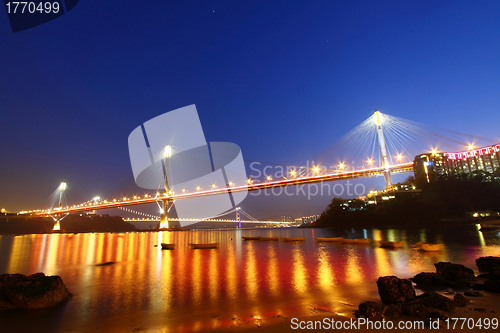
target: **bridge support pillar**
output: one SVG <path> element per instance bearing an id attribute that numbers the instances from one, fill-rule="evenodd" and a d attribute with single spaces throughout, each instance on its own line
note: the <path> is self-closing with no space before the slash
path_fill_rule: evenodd
<path id="1" fill-rule="evenodd" d="M 54 231 L 60 231 L 61 229 L 60 225 L 60 221 L 58 220 L 56 220 L 52 229 Z"/>
<path id="2" fill-rule="evenodd" d="M 392 182 L 390 170 L 386 170 L 385 172 L 384 170 L 384 178 L 386 186 L 388 186 L 392 184 Z"/>
<path id="3" fill-rule="evenodd" d="M 168 213 L 169 200 L 167 199 L 163 200 L 162 199 L 161 217 L 159 227 L 160 229 L 165 228 L 169 228 Z"/>
<path id="4" fill-rule="evenodd" d="M 383 131 L 382 123 L 379 111 L 375 111 L 376 123 L 377 134 L 379 145 L 380 153 L 382 161 L 383 166 L 385 167 L 384 176 L 386 186 L 392 185 L 392 181 L 389 166 L 390 166 L 388 158 L 386 143 Z"/>
<path id="5" fill-rule="evenodd" d="M 61 229 L 60 223 L 61 219 L 61 218 L 60 214 L 58 214 L 54 217 L 54 225 L 52 229 L 54 231 L 60 231 Z"/>

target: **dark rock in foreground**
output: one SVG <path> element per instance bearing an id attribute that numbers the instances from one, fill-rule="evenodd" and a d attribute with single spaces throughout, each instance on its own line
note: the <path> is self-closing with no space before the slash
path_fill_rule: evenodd
<path id="1" fill-rule="evenodd" d="M 449 312 L 455 310 L 455 305 L 454 301 L 445 296 L 439 294 L 435 292 L 430 292 L 417 296 L 417 301 L 426 307 L 430 307 Z"/>
<path id="2" fill-rule="evenodd" d="M 380 297 L 385 306 L 377 302 L 371 301 L 361 303 L 355 313 L 356 317 L 375 318 L 381 316 L 396 318 L 405 315 L 418 318 L 435 318 L 446 319 L 447 317 L 442 311 L 449 312 L 453 311 L 457 306 L 464 306 L 470 301 L 461 294 L 455 294 L 453 300 L 434 291 L 415 296 L 415 291 L 410 281 L 405 279 L 401 279 L 395 276 L 387 276 L 378 278 L 377 283 Z M 438 276 L 433 273 L 420 273 L 414 278 L 417 280 L 422 279 L 421 283 L 427 283 L 429 280 L 429 284 L 439 283 L 448 280 L 443 280 Z"/>
<path id="3" fill-rule="evenodd" d="M 448 280 L 452 281 L 467 280 L 471 280 L 475 278 L 475 275 L 473 270 L 464 266 L 460 264 L 455 264 L 448 262 L 441 262 L 434 264 L 436 268 L 436 272 L 443 277 Z"/>
<path id="4" fill-rule="evenodd" d="M 460 307 L 464 307 L 469 301 L 464 295 L 460 294 L 455 294 L 454 297 L 454 301 L 455 305 Z"/>
<path id="5" fill-rule="evenodd" d="M 400 303 L 410 301 L 415 299 L 415 291 L 410 281 L 405 279 L 400 279 L 395 276 L 386 276 L 384 277 L 380 277 L 377 281 L 378 291 L 381 299 L 383 303 L 389 304 Z"/>
<path id="6" fill-rule="evenodd" d="M 380 317 L 382 313 L 383 307 L 383 305 L 379 303 L 372 301 L 368 301 L 359 304 L 358 308 L 355 312 L 356 317 L 375 318 Z"/>
<path id="7" fill-rule="evenodd" d="M 420 318 L 426 318 L 429 316 L 429 312 L 426 306 L 422 304 L 414 302 L 403 303 L 403 311 L 405 315 Z"/>
<path id="8" fill-rule="evenodd" d="M 487 281 L 484 282 L 484 286 L 486 291 L 494 292 L 496 293 L 500 293 L 500 273 L 490 273 L 490 276 Z"/>
<path id="9" fill-rule="evenodd" d="M 46 276 L 42 273 L 38 273 L 28 276 L 20 274 L 8 274 L 0 275 L 0 311 L 14 308 L 33 309 L 52 307 L 66 299 L 71 295 L 64 284 L 62 280 L 59 276 Z"/>
<path id="10" fill-rule="evenodd" d="M 442 276 L 436 273 L 431 273 L 424 272 L 417 274 L 413 279 L 413 280 L 419 288 L 444 288 L 449 286 L 450 281 L 445 278 Z"/>
<path id="11" fill-rule="evenodd" d="M 403 314 L 403 307 L 401 303 L 396 303 L 398 304 L 388 304 L 384 309 L 382 314 L 388 317 L 396 318 L 402 316 Z"/>
<path id="12" fill-rule="evenodd" d="M 480 272 L 500 272 L 500 257 L 486 256 L 488 257 L 481 257 L 475 260 L 477 266 Z"/>

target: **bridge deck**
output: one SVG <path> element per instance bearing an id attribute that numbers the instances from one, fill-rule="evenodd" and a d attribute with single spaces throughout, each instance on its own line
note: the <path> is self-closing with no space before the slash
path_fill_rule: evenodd
<path id="1" fill-rule="evenodd" d="M 121 207 L 154 203 L 162 199 L 179 200 L 208 195 L 224 194 L 228 192 L 253 191 L 279 187 L 300 185 L 347 179 L 371 177 L 383 175 L 385 169 L 382 167 L 375 168 L 335 173 L 330 174 L 291 179 L 272 181 L 241 186 L 227 187 L 217 189 L 170 195 L 164 195 L 156 197 L 151 197 L 120 201 L 107 202 L 94 204 L 92 203 L 59 209 L 49 210 L 42 210 L 23 212 L 24 213 L 46 216 L 52 214 L 56 214 L 115 208 Z M 413 162 L 390 166 L 391 173 L 404 173 L 413 171 Z"/>

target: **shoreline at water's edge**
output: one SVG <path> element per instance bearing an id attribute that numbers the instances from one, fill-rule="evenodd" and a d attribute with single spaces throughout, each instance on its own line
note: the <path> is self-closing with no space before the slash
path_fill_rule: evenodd
<path id="1" fill-rule="evenodd" d="M 90 214 L 86 215 L 70 214 L 62 219 L 60 223 L 61 231 L 57 231 L 52 230 L 54 226 L 54 219 L 47 217 L 17 216 L 0 216 L 0 234 L 46 234 L 62 232 L 66 233 L 95 232 L 125 232 L 137 230 L 135 226 L 125 221 L 119 216 L 99 215 Z"/>
<path id="2" fill-rule="evenodd" d="M 406 225 L 402 225 L 388 224 L 383 222 L 385 221 L 380 221 L 376 223 L 370 222 L 366 224 L 360 224 L 340 223 L 336 225 L 323 225 L 312 223 L 305 225 L 299 226 L 299 228 L 307 228 L 330 229 L 360 228 L 381 228 L 385 229 L 390 228 L 402 228 L 400 227 L 409 228 L 436 227 L 459 226 L 473 226 L 479 224 L 486 223 L 490 223 L 498 220 L 491 219 L 481 218 L 483 219 L 475 218 L 452 218 L 448 219 L 441 219 L 437 221 L 420 221 L 417 223 Z"/>
<path id="3" fill-rule="evenodd" d="M 241 321 L 237 318 L 233 320 L 234 324 L 227 327 L 218 327 L 212 330 L 204 331 L 209 333 L 224 332 L 234 332 L 236 331 L 244 333 L 263 332 L 275 332 L 280 333 L 291 332 L 295 332 L 299 330 L 298 325 L 307 326 L 307 324 L 312 325 L 322 323 L 325 321 L 332 323 L 330 319 L 337 321 L 357 322 L 358 320 L 354 315 L 344 316 L 328 312 L 317 314 L 299 314 L 286 317 L 284 316 L 258 319 L 248 318 Z M 486 296 L 473 298 L 464 308 L 456 308 L 453 312 L 449 312 L 450 326 L 448 329 L 444 320 L 439 320 L 440 330 L 448 332 L 456 332 L 452 328 L 453 322 L 453 318 L 464 318 L 468 319 L 472 318 L 476 324 L 479 319 L 483 319 L 487 318 L 491 320 L 495 317 L 498 321 L 498 327 L 500 327 L 500 295 L 484 292 Z M 403 316 L 398 318 L 391 319 L 383 317 L 386 322 L 391 321 L 395 328 L 399 322 L 413 321 L 412 322 L 422 321 L 426 324 L 424 329 L 418 329 L 418 331 L 436 331 L 436 329 L 429 327 L 429 318 L 421 319 Z M 366 325 L 362 327 L 358 326 L 354 331 L 367 332 L 371 332 L 375 329 L 369 329 Z M 475 327 L 472 329 L 467 329 L 468 332 L 485 332 L 484 328 Z M 323 329 L 317 331 L 333 329 L 323 326 Z M 372 324 L 376 319 L 371 319 Z M 292 319 L 293 320 L 293 326 L 297 328 L 292 328 Z M 377 299 L 371 299 L 374 301 L 380 301 Z M 487 312 L 482 312 L 484 308 Z"/>
<path id="4" fill-rule="evenodd" d="M 461 324 L 463 319 L 469 326 L 473 319 L 474 325 L 465 328 L 470 332 L 484 332 L 485 327 L 481 327 L 478 323 L 484 324 L 488 322 L 492 331 L 492 321 L 496 320 L 496 327 L 500 329 L 500 294 L 481 290 L 482 296 L 477 297 L 467 296 L 468 302 L 465 306 L 458 306 L 452 311 L 440 311 L 445 317 L 440 319 L 432 318 L 419 318 L 403 315 L 396 318 L 386 317 L 368 319 L 364 318 L 356 318 L 353 311 L 348 315 L 335 313 L 323 308 L 312 309 L 307 313 L 289 313 L 285 316 L 274 316 L 266 318 L 243 318 L 243 322 L 238 318 L 233 318 L 235 326 L 225 327 L 207 331 L 212 333 L 237 331 L 244 332 L 294 332 L 299 329 L 322 330 L 339 329 L 333 325 L 340 325 L 339 321 L 343 323 L 340 330 L 353 330 L 364 332 L 371 332 L 375 329 L 380 330 L 376 325 L 381 325 L 383 331 L 391 331 L 387 325 L 388 321 L 397 329 L 399 324 L 416 325 L 426 325 L 415 329 L 421 331 L 433 331 L 437 329 L 448 332 L 455 332 L 453 325 Z M 463 292 L 451 292 L 449 288 L 438 293 L 453 300 L 453 295 Z M 418 296 L 426 291 L 414 286 Z M 363 301 L 381 302 L 380 298 L 371 298 Z M 371 328 L 367 322 L 371 322 Z M 354 328 L 349 326 L 355 324 Z M 484 278 L 477 278 L 483 281 Z"/>

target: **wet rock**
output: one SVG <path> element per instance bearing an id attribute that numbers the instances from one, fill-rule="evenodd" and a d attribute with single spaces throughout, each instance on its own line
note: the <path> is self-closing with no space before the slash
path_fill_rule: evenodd
<path id="1" fill-rule="evenodd" d="M 431 311 L 429 312 L 428 313 L 428 317 L 434 319 L 438 318 L 442 320 L 446 320 L 447 318 L 446 314 L 445 316 L 441 311 Z"/>
<path id="2" fill-rule="evenodd" d="M 356 317 L 360 317 L 362 316 L 366 318 L 376 318 L 381 316 L 383 308 L 383 305 L 379 303 L 372 301 L 368 301 L 359 304 L 358 309 L 355 313 Z"/>
<path id="3" fill-rule="evenodd" d="M 449 281 L 442 276 L 436 273 L 433 273 L 424 272 L 417 274 L 413 279 L 413 280 L 419 288 L 433 288 L 440 289 L 449 286 Z"/>
<path id="4" fill-rule="evenodd" d="M 437 274 L 441 275 L 446 279 L 451 281 L 466 280 L 471 280 L 475 278 L 473 270 L 464 266 L 460 264 L 455 264 L 448 262 L 440 262 L 435 264 Z"/>
<path id="5" fill-rule="evenodd" d="M 34 309 L 51 307 L 59 303 L 67 298 L 71 295 L 65 286 L 62 280 L 59 276 L 46 276 L 42 273 L 38 273 L 28 276 L 18 274 L 14 277 L 9 277 L 1 276 L 2 285 L 0 288 L 0 296 L 4 297 L 4 299 L 18 308 L 27 309 Z"/>
<path id="6" fill-rule="evenodd" d="M 452 311 L 455 309 L 455 305 L 454 301 L 446 297 L 435 292 L 429 292 L 418 296 L 417 301 L 427 307 L 430 307 L 445 311 Z"/>
<path id="7" fill-rule="evenodd" d="M 0 276 L 0 289 L 5 286 L 19 282 L 24 280 L 28 277 L 22 274 L 3 274 L 1 275 Z"/>
<path id="8" fill-rule="evenodd" d="M 475 297 L 481 297 L 485 295 L 480 292 L 476 291 L 466 291 L 468 292 L 464 292 L 464 296 Z"/>
<path id="9" fill-rule="evenodd" d="M 471 285 L 467 282 L 462 280 L 457 280 L 459 281 L 450 281 L 449 283 L 450 287 L 454 289 L 455 290 L 462 290 L 471 289 Z"/>
<path id="10" fill-rule="evenodd" d="M 5 299 L 2 297 L 0 297 L 0 312 L 8 310 L 15 309 L 16 307 L 15 305 L 9 302 Z"/>
<path id="11" fill-rule="evenodd" d="M 481 257 L 475 260 L 477 266 L 480 272 L 492 272 L 496 271 L 496 272 L 500 271 L 500 257 L 486 256 L 488 257 Z"/>
<path id="12" fill-rule="evenodd" d="M 498 293 L 500 293 L 500 274 L 494 274 L 492 273 L 489 279 L 484 282 L 484 289 L 487 291 Z"/>
<path id="13" fill-rule="evenodd" d="M 405 315 L 420 318 L 428 318 L 429 311 L 428 310 L 426 306 L 422 304 L 413 302 L 403 303 L 403 312 Z"/>
<path id="14" fill-rule="evenodd" d="M 471 288 L 474 290 L 485 290 L 485 288 L 484 284 L 479 284 L 480 283 L 476 284 L 473 284 Z"/>
<path id="15" fill-rule="evenodd" d="M 464 307 L 469 301 L 464 295 L 458 293 L 454 295 L 454 299 L 453 299 L 456 306 L 460 307 Z"/>
<path id="16" fill-rule="evenodd" d="M 395 318 L 399 317 L 403 315 L 403 308 L 402 304 L 398 303 L 399 304 L 390 304 L 386 305 L 382 313 L 384 315 L 387 317 Z"/>
<path id="17" fill-rule="evenodd" d="M 379 277 L 377 281 L 377 285 L 379 294 L 381 299 L 383 303 L 389 304 L 400 303 L 410 301 L 415 299 L 415 291 L 410 281 L 406 279 L 400 279 L 395 276 L 387 276 L 383 277 Z"/>

